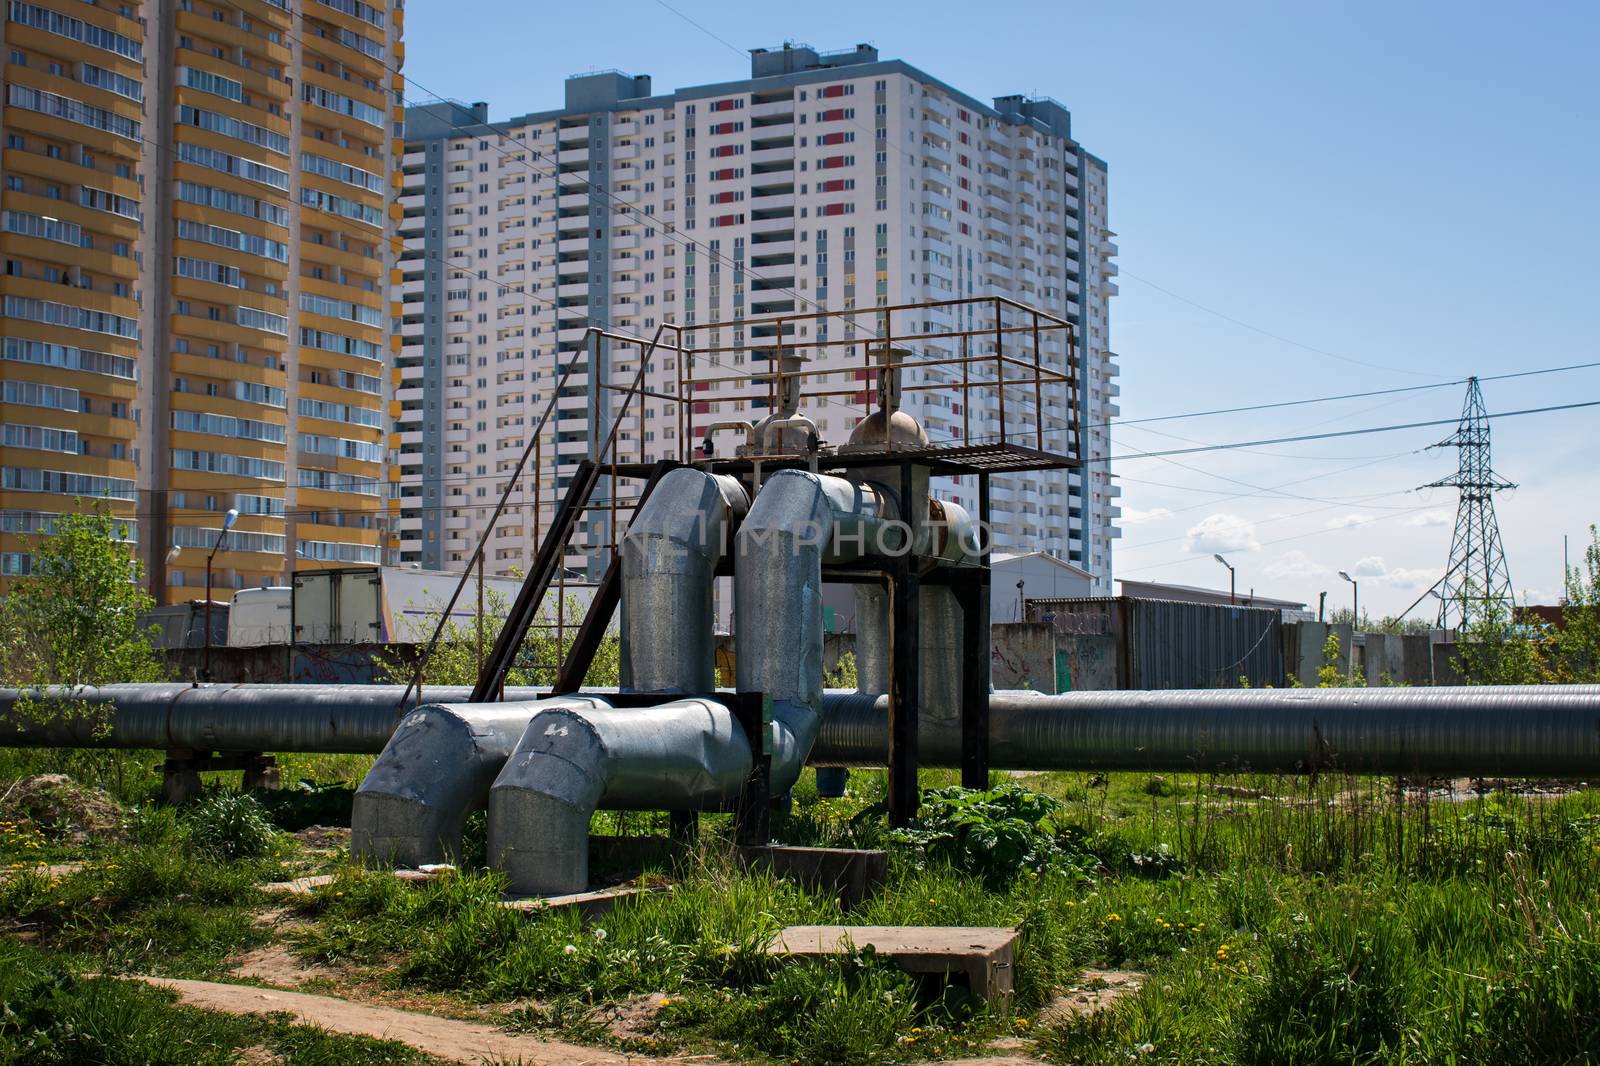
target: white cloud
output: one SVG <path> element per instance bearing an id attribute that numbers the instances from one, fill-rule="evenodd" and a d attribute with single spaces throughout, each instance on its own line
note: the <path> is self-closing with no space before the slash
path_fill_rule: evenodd
<path id="1" fill-rule="evenodd" d="M 1216 553 L 1232 551 L 1259 551 L 1261 546 L 1257 538 L 1254 525 L 1242 517 L 1233 514 L 1217 513 L 1207 517 L 1187 531 L 1186 551 L 1197 553 Z"/>
<path id="2" fill-rule="evenodd" d="M 1361 580 L 1379 583 L 1398 589 L 1417 589 L 1430 584 L 1439 577 L 1438 571 L 1428 568 L 1390 568 L 1380 556 L 1370 556 L 1359 560 L 1351 570 L 1352 574 Z"/>
<path id="3" fill-rule="evenodd" d="M 1438 571 L 1426 568 L 1397 568 L 1386 573 L 1383 578 L 1384 582 L 1397 589 L 1416 590 L 1433 584 L 1440 576 Z"/>
<path id="4" fill-rule="evenodd" d="M 1295 550 L 1284 553 L 1263 567 L 1263 571 L 1267 576 L 1277 578 L 1311 578 L 1331 573 L 1331 568 L 1315 561 L 1302 551 Z"/>
<path id="5" fill-rule="evenodd" d="M 1451 512 L 1443 510 L 1430 510 L 1409 516 L 1401 520 L 1400 525 L 1411 527 L 1426 527 L 1441 526 L 1451 524 L 1453 517 Z"/>
<path id="6" fill-rule="evenodd" d="M 1368 556 L 1360 560 L 1351 568 L 1351 572 L 1358 577 L 1381 577 L 1387 572 L 1387 567 L 1382 557 L 1376 556 Z"/>
<path id="7" fill-rule="evenodd" d="M 1358 513 L 1353 513 L 1328 521 L 1326 525 L 1330 529 L 1343 529 L 1366 525 L 1374 520 L 1374 516 Z"/>
<path id="8" fill-rule="evenodd" d="M 1132 526 L 1160 520 L 1171 517 L 1173 512 L 1166 508 L 1158 507 L 1147 511 L 1124 507 L 1118 524 L 1125 526 Z"/>

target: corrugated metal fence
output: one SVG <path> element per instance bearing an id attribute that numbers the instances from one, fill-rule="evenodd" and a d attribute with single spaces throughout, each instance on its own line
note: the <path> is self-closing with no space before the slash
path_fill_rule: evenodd
<path id="1" fill-rule="evenodd" d="M 1029 621 L 1050 622 L 1057 630 L 1059 646 L 1077 639 L 1113 638 L 1117 647 L 1119 689 L 1239 688 L 1242 679 L 1253 688 L 1286 685 L 1281 614 L 1278 610 L 1123 597 L 1062 599 L 1030 599 L 1027 603 Z"/>

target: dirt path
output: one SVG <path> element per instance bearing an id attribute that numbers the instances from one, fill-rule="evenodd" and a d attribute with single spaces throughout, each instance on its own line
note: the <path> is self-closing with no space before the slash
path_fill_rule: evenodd
<path id="1" fill-rule="evenodd" d="M 463 1063 L 510 1061 L 533 1066 L 620 1066 L 624 1064 L 665 1063 L 674 1059 L 628 1055 L 509 1033 L 490 1026 L 388 1008 L 365 1006 L 326 996 L 213 982 L 139 977 L 147 983 L 176 991 L 185 1004 L 231 1014 L 291 1014 L 298 1023 L 320 1026 L 332 1032 L 397 1041 L 444 1060 Z"/>
<path id="2" fill-rule="evenodd" d="M 707 1055 L 665 1056 L 630 1055 L 506 1032 L 486 1024 L 468 1022 L 388 1007 L 368 1006 L 330 996 L 225 983 L 138 976 L 138 980 L 177 992 L 185 1005 L 232 1014 L 290 1014 L 297 1023 L 317 1026 L 332 1032 L 400 1042 L 443 1060 L 462 1063 L 514 1062 L 529 1066 L 635 1066 L 692 1063 L 696 1066 L 722 1066 Z M 1003 1052 L 996 1055 L 927 1063 L 923 1066 L 1044 1066 L 1035 1059 Z"/>

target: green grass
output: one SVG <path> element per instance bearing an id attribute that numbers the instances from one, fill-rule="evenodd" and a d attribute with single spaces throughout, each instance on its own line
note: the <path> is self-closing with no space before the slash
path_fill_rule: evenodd
<path id="1" fill-rule="evenodd" d="M 255 1017 L 239 1017 L 176 1005 L 173 993 L 136 982 L 108 977 L 85 978 L 38 951 L 0 940 L 0 1062 L 39 1064 L 100 1064 L 138 1066 L 155 1063 L 233 1064 L 243 1049 L 263 1049 L 295 1063 L 316 1066 L 435 1062 L 402 1044 L 326 1033 L 318 1029 Z"/>
<path id="2" fill-rule="evenodd" d="M 997 779 L 1049 795 L 1049 867 L 1018 873 L 984 863 L 984 836 L 957 835 L 960 848 L 927 846 L 940 833 L 894 837 L 882 823 L 883 775 L 856 773 L 846 798 L 820 801 L 808 773 L 772 831 L 786 842 L 889 847 L 890 880 L 883 892 L 846 913 L 836 900 L 735 866 L 725 850 L 726 817 L 703 818 L 703 845 L 673 873 L 675 889 L 628 902 L 596 924 L 562 913 L 523 917 L 497 905 L 504 882 L 476 871 L 418 887 L 340 863 L 337 881 L 304 903 L 293 947 L 352 988 L 405 990 L 444 1004 L 490 1006 L 511 1026 L 649 1053 L 682 1052 L 771 1061 L 860 1064 L 978 1053 L 998 1034 L 1032 1036 L 1036 1055 L 1064 1063 L 1562 1063 L 1600 1060 L 1600 792 L 1539 799 L 1498 792 L 1457 802 L 1400 797 L 1392 781 L 1374 779 L 1057 774 Z M 85 846 L 89 868 L 57 881 L 21 873 L 0 886 L 0 915 L 77 969 L 215 977 L 232 956 L 273 936 L 254 919 L 269 903 L 257 886 L 304 866 L 287 836 L 262 833 L 252 813 L 223 802 L 179 812 L 140 809 L 121 842 Z M 867 952 L 809 965 L 774 961 L 762 949 L 783 925 L 810 923 L 1009 925 L 1020 929 L 1015 1002 L 1002 1011 L 912 979 Z M 1095 1015 L 1046 1025 L 1038 1011 L 1089 968 L 1129 968 L 1147 975 L 1140 990 Z M 614 1036 L 602 1022 L 603 1009 L 647 998 L 659 1009 L 642 1033 Z M 954 822 L 1031 808 L 954 798 L 942 807 Z M 598 814 L 597 830 L 662 832 L 660 816 Z M 279 800 L 274 819 L 343 800 L 338 789 Z M 1003 827 L 1004 855 L 1047 854 L 1010 820 Z M 953 774 L 927 773 L 927 787 L 949 787 Z"/>

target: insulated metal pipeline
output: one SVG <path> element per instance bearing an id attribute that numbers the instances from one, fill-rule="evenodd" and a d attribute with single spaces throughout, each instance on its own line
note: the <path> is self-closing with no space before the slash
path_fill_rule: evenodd
<path id="1" fill-rule="evenodd" d="M 412 711 L 401 720 L 354 795 L 351 816 L 351 855 L 365 861 L 413 866 L 460 858 L 462 830 L 468 814 L 485 806 L 492 785 L 534 715 L 549 709 L 592 709 L 608 706 L 595 696 L 572 695 L 528 703 L 472 705 L 431 704 Z"/>
<path id="2" fill-rule="evenodd" d="M 536 710 L 489 792 L 489 865 L 506 873 L 515 892 L 544 893 L 579 892 L 588 884 L 588 828 L 597 806 L 682 810 L 717 809 L 733 802 L 752 766 L 750 743 L 726 706 L 715 701 L 700 699 L 590 713 L 576 708 Z M 736 480 L 681 467 L 666 474 L 632 523 L 623 541 L 621 662 L 623 688 L 661 693 L 707 693 L 714 688 L 712 583 L 717 564 L 729 547 L 731 532 L 748 509 L 748 496 Z"/>
<path id="3" fill-rule="evenodd" d="M 588 885 L 588 843 L 590 819 L 595 809 L 713 810 L 731 807 L 752 767 L 752 754 L 748 740 L 725 706 L 712 700 L 687 699 L 647 708 L 623 708 L 593 712 L 574 708 L 537 710 L 490 790 L 488 808 L 490 866 L 507 873 L 512 891 L 527 894 L 556 894 L 583 891 Z"/>
<path id="4" fill-rule="evenodd" d="M 400 707 L 404 686 L 367 685 L 235 684 L 192 685 L 175 683 L 114 685 L 82 690 L 51 689 L 42 694 L 49 699 L 92 708 L 109 706 L 109 714 L 56 714 L 50 707 L 31 712 L 27 706 L 41 695 L 31 690 L 0 689 L 0 746 L 44 746 L 214 751 L 275 751 L 374 754 L 382 750 L 405 713 L 421 703 L 466 703 L 472 690 L 466 686 L 427 686 L 423 700 L 414 693 L 408 706 Z M 537 700 L 544 692 L 531 688 L 508 688 L 508 700 Z"/>
<path id="5" fill-rule="evenodd" d="M 1043 695 L 1012 690 L 991 692 L 991 762 L 996 769 L 1255 770 L 1297 772 L 1328 768 L 1331 761 L 1372 772 L 1600 778 L 1600 685 L 1319 689 L 1115 691 Z M 113 705 L 107 729 L 98 732 L 91 723 L 42 723 L 16 711 L 17 690 L 0 690 L 0 746 L 279 751 L 374 754 L 383 748 L 400 717 L 393 712 L 402 686 L 234 685 L 155 685 L 112 686 L 80 692 L 78 698 Z M 887 752 L 887 700 L 881 695 L 831 690 L 822 695 L 822 727 L 809 760 L 812 765 L 882 766 Z M 925 766 L 957 766 L 959 753 L 926 737 L 921 754 Z M 428 687 L 429 700 L 466 702 L 468 688 Z M 507 689 L 509 701 L 536 700 L 536 689 Z"/>
<path id="6" fill-rule="evenodd" d="M 902 547 L 905 533 L 884 525 L 884 500 L 874 488 L 839 478 L 790 469 L 778 471 L 765 481 L 736 537 L 735 626 L 737 687 L 742 691 L 762 692 L 770 699 L 772 710 L 771 785 L 774 795 L 789 791 L 805 762 L 819 727 L 823 682 L 822 561 L 849 561 L 868 551 L 891 551 Z"/>
<path id="7" fill-rule="evenodd" d="M 990 757 L 994 768 L 1025 770 L 1118 770 L 1299 773 L 1339 771 L 1415 775 L 1532 776 L 1592 778 L 1600 774 L 1600 685 L 1423 688 L 1112 691 L 1046 695 L 1014 691 L 990 693 Z M 888 754 L 887 699 L 830 692 L 823 726 L 809 759 L 813 765 L 883 765 Z M 919 759 L 924 766 L 959 766 L 959 738 L 938 730 L 920 738 Z"/>
<path id="8" fill-rule="evenodd" d="M 737 480 L 685 467 L 668 471 L 629 526 L 622 543 L 621 683 L 624 689 L 652 692 L 705 693 L 715 688 L 712 587 L 716 565 L 731 546 L 731 532 L 749 507 L 748 496 Z"/>

